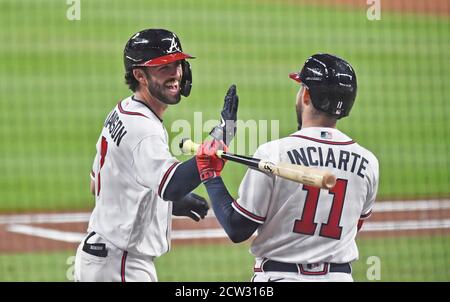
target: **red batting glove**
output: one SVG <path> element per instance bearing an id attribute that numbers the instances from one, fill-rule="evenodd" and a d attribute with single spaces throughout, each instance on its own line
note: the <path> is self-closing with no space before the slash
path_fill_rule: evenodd
<path id="1" fill-rule="evenodd" d="M 201 181 L 205 182 L 212 178 L 219 177 L 225 163 L 225 160 L 218 157 L 215 153 L 219 150 L 227 151 L 227 146 L 221 141 L 214 140 L 212 141 L 206 141 L 201 145 L 197 151 L 196 158 L 197 166 L 199 173 Z"/>

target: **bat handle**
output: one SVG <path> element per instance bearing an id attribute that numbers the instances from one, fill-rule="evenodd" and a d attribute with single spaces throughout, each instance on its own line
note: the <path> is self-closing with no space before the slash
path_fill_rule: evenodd
<path id="1" fill-rule="evenodd" d="M 197 151 L 200 146 L 200 145 L 192 141 L 191 139 L 187 138 L 183 138 L 180 143 L 179 146 L 181 150 L 184 154 L 196 154 Z M 218 157 L 222 157 L 222 154 L 225 152 L 222 150 L 217 150 L 216 154 Z"/>
<path id="2" fill-rule="evenodd" d="M 189 154 L 193 153 L 195 154 L 200 146 L 200 145 L 192 141 L 191 139 L 187 138 L 183 138 L 180 143 L 179 146 L 181 150 L 184 154 Z"/>

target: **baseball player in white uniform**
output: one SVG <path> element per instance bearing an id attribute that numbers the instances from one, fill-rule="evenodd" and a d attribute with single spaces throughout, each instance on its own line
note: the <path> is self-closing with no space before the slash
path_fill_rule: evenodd
<path id="1" fill-rule="evenodd" d="M 190 93 L 192 78 L 190 67 L 186 59 L 193 57 L 183 52 L 178 37 L 172 32 L 162 29 L 147 29 L 134 34 L 126 44 L 124 52 L 125 80 L 134 94 L 118 103 L 108 115 L 96 146 L 97 152 L 92 168 L 91 179 L 91 191 L 95 196 L 96 204 L 89 221 L 88 234 L 78 247 L 75 263 L 75 281 L 158 281 L 153 260 L 170 250 L 171 215 L 186 216 L 198 221 L 206 216 L 209 207 L 205 199 L 190 192 L 200 184 L 202 176 L 199 172 L 195 157 L 182 163 L 171 155 L 168 145 L 168 134 L 162 122 L 162 116 L 168 105 L 176 104 L 180 101 L 181 95 L 187 97 Z M 222 115 L 230 119 L 236 118 L 237 104 L 236 88 L 231 87 L 227 94 Z"/>
<path id="2" fill-rule="evenodd" d="M 273 281 L 352 281 L 351 263 L 359 258 L 355 238 L 363 220 L 370 216 L 377 192 L 379 172 L 377 157 L 335 127 L 337 120 L 348 115 L 355 99 L 357 87 L 356 75 L 350 64 L 338 57 L 327 54 L 316 54 L 309 58 L 300 72 L 291 74 L 291 78 L 301 83 L 296 105 L 300 130 L 287 137 L 261 145 L 253 157 L 276 162 L 285 162 L 328 169 L 336 175 L 337 182 L 334 188 L 327 190 L 300 184 L 254 170 L 248 170 L 239 188 L 239 198 L 235 200 L 230 195 L 219 177 L 210 178 L 204 182 L 209 194 L 215 214 L 232 241 L 239 242 L 246 240 L 257 230 L 257 234 L 251 245 L 250 251 L 256 259 L 252 281 L 258 282 Z M 220 159 L 215 156 L 209 156 L 210 166 L 220 170 Z M 198 154 L 200 160 L 205 161 L 204 148 L 209 147 L 204 142 Z"/>

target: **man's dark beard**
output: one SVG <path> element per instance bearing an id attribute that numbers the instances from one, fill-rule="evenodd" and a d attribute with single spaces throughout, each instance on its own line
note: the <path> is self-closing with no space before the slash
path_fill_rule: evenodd
<path id="1" fill-rule="evenodd" d="M 298 126 L 298 130 L 300 130 L 302 126 L 302 113 L 300 108 L 296 105 L 296 110 L 297 120 Z"/>
<path id="2" fill-rule="evenodd" d="M 150 78 L 148 78 L 148 89 L 151 95 L 157 98 L 161 102 L 169 105 L 176 104 L 180 102 L 181 96 L 180 92 L 175 96 L 174 97 L 164 94 L 164 91 L 165 87 L 156 83 Z"/>

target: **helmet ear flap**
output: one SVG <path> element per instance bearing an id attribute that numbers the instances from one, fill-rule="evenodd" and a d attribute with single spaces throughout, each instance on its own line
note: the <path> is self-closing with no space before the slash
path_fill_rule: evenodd
<path id="1" fill-rule="evenodd" d="M 186 60 L 182 60 L 181 64 L 182 66 L 182 71 L 183 73 L 180 85 L 181 87 L 181 92 L 180 92 L 184 97 L 188 97 L 190 93 L 192 86 L 192 73 L 190 65 Z"/>

